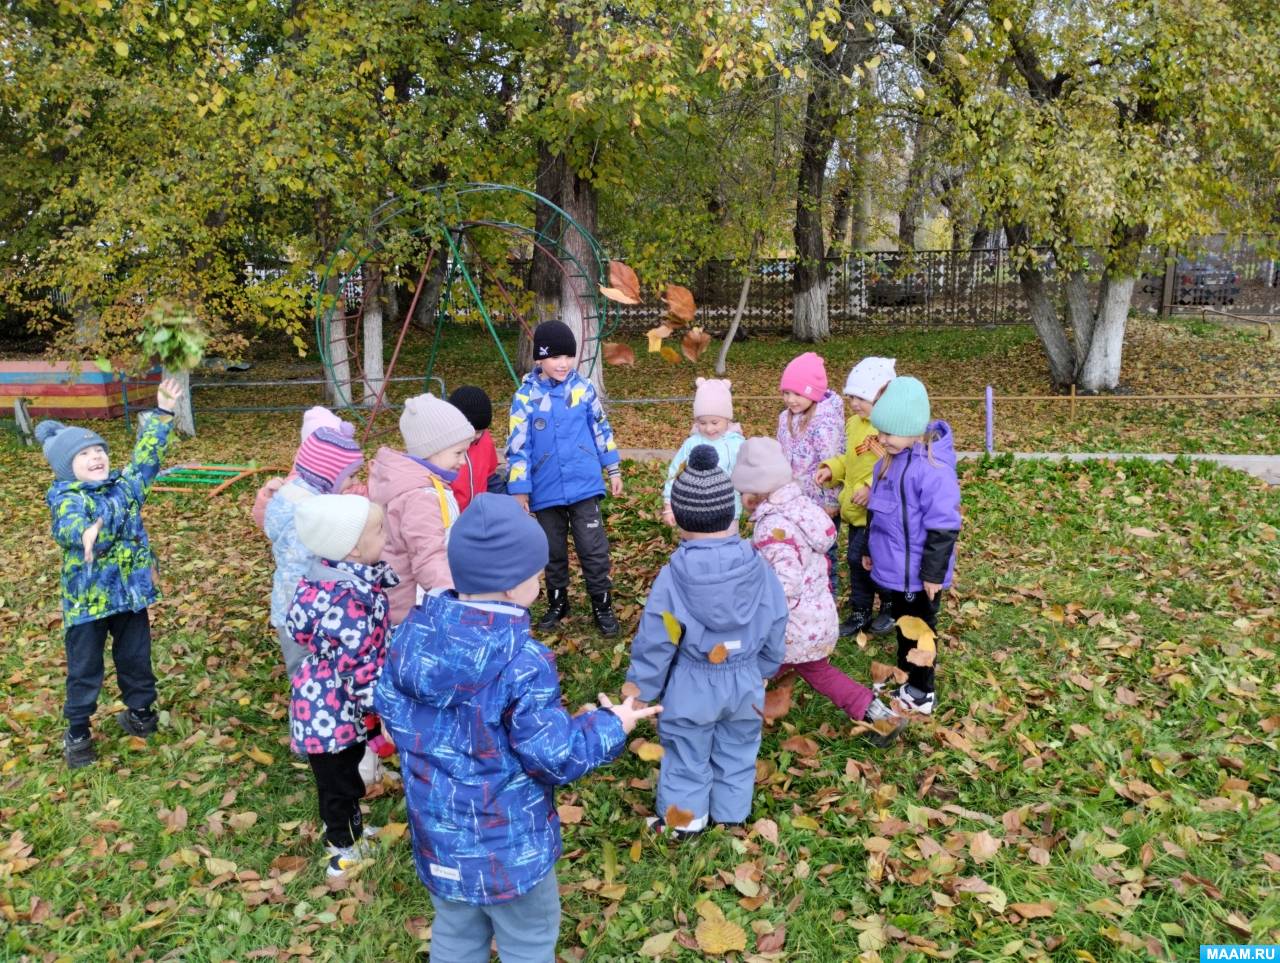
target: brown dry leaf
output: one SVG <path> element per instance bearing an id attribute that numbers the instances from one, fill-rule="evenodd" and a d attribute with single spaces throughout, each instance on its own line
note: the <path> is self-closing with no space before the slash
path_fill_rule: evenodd
<path id="1" fill-rule="evenodd" d="M 628 698 L 639 698 L 640 692 L 638 685 L 631 681 L 625 681 L 621 688 L 621 695 L 624 700 Z"/>
<path id="2" fill-rule="evenodd" d="M 705 953 L 714 957 L 721 957 L 732 951 L 743 952 L 746 948 L 746 935 L 742 927 L 727 919 L 704 918 L 699 922 L 694 934 L 699 948 Z"/>
<path id="3" fill-rule="evenodd" d="M 557 806 L 557 812 L 561 823 L 565 825 L 574 825 L 582 823 L 585 811 L 583 807 L 567 804 L 561 804 Z"/>
<path id="4" fill-rule="evenodd" d="M 606 363 L 613 365 L 633 365 L 636 361 L 634 350 L 627 344 L 616 342 L 604 342 L 603 347 L 603 356 Z"/>
<path id="5" fill-rule="evenodd" d="M 255 825 L 258 820 L 258 813 L 251 811 L 232 814 L 228 819 L 227 824 L 235 831 L 242 831 Z"/>
<path id="6" fill-rule="evenodd" d="M 1002 845 L 1002 841 L 994 837 L 987 830 L 983 830 L 971 836 L 969 842 L 969 852 L 976 863 L 984 863 L 990 860 L 998 852 Z"/>
<path id="7" fill-rule="evenodd" d="M 710 343 L 712 337 L 699 327 L 695 327 L 686 334 L 681 343 L 681 350 L 685 357 L 692 363 L 696 363 L 704 352 Z"/>
<path id="8" fill-rule="evenodd" d="M 1051 861 L 1051 854 L 1045 849 L 1041 847 L 1032 845 L 1028 849 L 1027 854 L 1030 860 L 1040 866 L 1048 866 Z"/>
<path id="9" fill-rule="evenodd" d="M 786 929 L 785 924 L 779 923 L 772 932 L 758 936 L 756 944 L 757 951 L 763 953 L 780 952 L 783 948 L 785 943 Z"/>
<path id="10" fill-rule="evenodd" d="M 789 713 L 792 703 L 792 686 L 775 686 L 768 689 L 765 696 L 763 715 L 766 722 L 773 722 L 785 717 Z"/>
<path id="11" fill-rule="evenodd" d="M 165 826 L 165 835 L 185 829 L 188 822 L 188 813 L 184 806 L 179 805 L 172 811 L 163 808 L 158 811 L 158 815 Z"/>
<path id="12" fill-rule="evenodd" d="M 873 683 L 885 683 L 894 675 L 895 667 L 887 664 L 881 663 L 877 661 L 872 661 L 870 668 L 870 673 Z"/>
<path id="13" fill-rule="evenodd" d="M 711 651 L 708 655 L 708 661 L 712 664 L 721 664 L 728 658 L 728 650 L 724 643 L 718 643 Z"/>
<path id="14" fill-rule="evenodd" d="M 283 855 L 276 858 L 271 864 L 271 869 L 281 873 L 302 871 L 308 864 L 308 860 L 304 857 Z"/>
<path id="15" fill-rule="evenodd" d="M 672 930 L 662 933 L 654 934 L 648 937 L 638 951 L 640 955 L 655 958 L 659 958 L 665 955 L 671 948 L 678 931 Z"/>
<path id="16" fill-rule="evenodd" d="M 647 331 L 646 336 L 648 340 L 648 352 L 653 353 L 660 352 L 663 346 L 663 340 L 668 337 L 673 333 L 671 328 L 665 323 Z"/>
<path id="17" fill-rule="evenodd" d="M 1042 901 L 1033 903 L 1015 903 L 1009 904 L 1008 908 L 1026 919 L 1042 918 L 1052 916 L 1057 908 L 1055 903 L 1048 901 Z"/>
<path id="18" fill-rule="evenodd" d="M 268 753 L 255 747 L 252 747 L 246 750 L 246 754 L 252 759 L 262 765 L 270 765 L 274 761 L 272 756 Z"/>
<path id="19" fill-rule="evenodd" d="M 667 810 L 663 817 L 665 825 L 671 828 L 677 829 L 686 827 L 694 820 L 694 815 L 691 811 L 683 810 L 673 804 L 668 806 Z"/>
<path id="20" fill-rule="evenodd" d="M 207 871 L 214 876 L 233 873 L 237 872 L 237 866 L 234 862 L 210 856 L 204 858 L 204 864 Z"/>
<path id="21" fill-rule="evenodd" d="M 1140 526 L 1138 527 L 1126 527 L 1124 531 L 1127 534 L 1134 537 L 1148 539 L 1159 537 L 1159 533 L 1149 528 Z"/>
<path id="22" fill-rule="evenodd" d="M 664 359 L 670 363 L 674 364 L 678 364 L 681 359 L 680 354 L 676 352 L 673 348 L 664 345 L 659 352 Z"/>
<path id="23" fill-rule="evenodd" d="M 684 286 L 669 284 L 665 289 L 662 299 L 673 318 L 685 323 L 690 323 L 694 320 L 696 313 L 696 304 L 692 292 Z"/>
<path id="24" fill-rule="evenodd" d="M 906 659 L 910 664 L 925 667 L 934 665 L 937 653 L 930 639 L 927 643 L 922 642 L 908 651 Z"/>
<path id="25" fill-rule="evenodd" d="M 920 642 L 932 642 L 936 637 L 934 630 L 923 620 L 915 616 L 904 616 L 897 619 L 896 626 L 908 640 Z"/>
<path id="26" fill-rule="evenodd" d="M 781 743 L 780 748 L 797 754 L 803 757 L 811 757 L 816 756 L 819 750 L 818 744 L 812 739 L 798 735 L 794 735 Z"/>
<path id="27" fill-rule="evenodd" d="M 768 840 L 776 846 L 779 841 L 779 832 L 777 824 L 774 820 L 763 818 L 759 818 L 752 826 L 752 832 L 759 835 L 763 838 Z"/>
<path id="28" fill-rule="evenodd" d="M 609 286 L 601 286 L 600 291 L 607 298 L 621 304 L 632 305 L 640 303 L 640 286 L 637 275 L 631 268 L 621 261 L 611 260 L 609 264 Z"/>

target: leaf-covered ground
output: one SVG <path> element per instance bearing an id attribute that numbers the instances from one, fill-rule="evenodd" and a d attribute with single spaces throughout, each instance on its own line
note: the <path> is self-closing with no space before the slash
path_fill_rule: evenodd
<path id="1" fill-rule="evenodd" d="M 763 740 L 753 821 L 748 831 L 717 831 L 676 846 L 644 831 L 656 767 L 632 753 L 559 794 L 566 814 L 561 955 L 565 960 L 722 959 L 697 947 L 744 945 L 740 959 L 816 960 L 1187 960 L 1202 942 L 1280 942 L 1280 810 L 1275 801 L 1280 720 L 1280 491 L 1201 463 L 1054 465 L 995 460 L 962 467 L 966 520 L 958 582 L 942 623 L 939 715 L 912 724 L 903 743 L 884 752 L 855 737 L 838 712 L 809 693 Z M 252 484 L 214 500 L 154 493 L 147 514 L 166 597 L 153 611 L 164 726 L 148 745 L 118 733 L 109 717 L 118 690 L 109 676 L 98 718 L 99 765 L 71 775 L 60 761 L 63 668 L 56 565 L 43 498 L 49 475 L 38 451 L 1 446 L 4 579 L 0 581 L 0 902 L 2 959 L 411 960 L 426 946 L 431 905 L 414 874 L 397 792 L 370 801 L 371 821 L 391 827 L 384 858 L 345 887 L 325 884 L 311 776 L 285 749 L 287 687 L 266 618 L 269 548 L 247 518 Z M 621 614 L 633 625 L 648 586 L 673 544 L 657 520 L 661 467 L 627 464 L 627 495 L 607 507 Z M 598 639 L 575 585 L 575 615 L 553 643 L 571 706 L 621 686 L 627 647 Z M 297 419 L 265 414 L 202 419 L 200 438 L 175 445 L 173 459 L 241 460 L 288 449 Z M 859 678 L 892 655 L 889 643 L 843 644 L 836 661 Z M 111 428 L 118 459 L 128 442 L 121 426 Z M 907 353 L 911 341 L 860 349 Z M 679 437 L 678 421 L 647 426 Z M 1017 333 L 997 331 L 1018 352 Z"/>

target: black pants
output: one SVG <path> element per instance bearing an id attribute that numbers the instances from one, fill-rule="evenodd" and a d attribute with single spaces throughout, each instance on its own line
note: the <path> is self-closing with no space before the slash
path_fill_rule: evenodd
<path id="1" fill-rule="evenodd" d="M 547 589 L 567 589 L 569 584 L 568 549 L 568 537 L 571 532 L 588 591 L 592 595 L 599 595 L 611 590 L 609 544 L 597 496 L 571 504 L 541 509 L 535 513 L 549 543 L 549 558 L 546 570 Z"/>
<path id="2" fill-rule="evenodd" d="M 157 699 L 156 680 L 151 664 L 151 639 L 148 609 L 126 612 L 67 627 L 64 638 L 67 668 L 66 697 L 63 714 L 73 728 L 87 726 L 97 707 L 97 702 L 104 678 L 104 648 L 109 633 L 112 640 L 112 655 L 122 699 L 129 709 L 149 710 Z"/>
<path id="3" fill-rule="evenodd" d="M 871 573 L 864 568 L 862 562 L 863 557 L 868 554 L 868 527 L 848 525 L 848 543 L 846 557 L 849 571 L 850 587 L 850 608 L 856 610 L 870 610 L 874 604 L 876 587 L 871 577 Z"/>
<path id="4" fill-rule="evenodd" d="M 359 804 L 365 793 L 365 787 L 358 768 L 365 751 L 365 743 L 361 742 L 333 754 L 309 754 L 308 759 L 316 781 L 320 816 L 325 826 L 327 843 L 335 846 L 348 847 L 363 835 L 363 822 Z"/>
<path id="5" fill-rule="evenodd" d="M 941 590 L 932 602 L 923 590 L 915 592 L 887 591 L 881 586 L 880 592 L 895 620 L 904 616 L 917 616 L 936 631 L 938 614 L 944 594 Z M 935 688 L 935 666 L 915 666 L 907 661 L 907 653 L 915 646 L 915 642 L 907 638 L 897 628 L 897 666 L 908 673 L 908 683 L 917 689 L 927 692 L 933 692 Z"/>

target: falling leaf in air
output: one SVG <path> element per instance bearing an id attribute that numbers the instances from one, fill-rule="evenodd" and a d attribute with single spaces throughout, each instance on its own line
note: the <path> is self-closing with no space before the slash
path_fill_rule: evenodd
<path id="1" fill-rule="evenodd" d="M 662 617 L 669 641 L 674 645 L 678 646 L 682 639 L 684 630 L 683 626 L 672 612 L 664 610 L 662 613 Z"/>
<path id="2" fill-rule="evenodd" d="M 688 332 L 682 340 L 681 349 L 685 357 L 692 363 L 696 363 L 705 351 L 711 340 L 711 336 L 700 327 L 695 327 Z"/>
<path id="3" fill-rule="evenodd" d="M 674 829 L 678 829 L 686 827 L 693 821 L 694 815 L 691 811 L 683 810 L 673 804 L 668 806 L 663 818 L 666 826 Z"/>
<path id="4" fill-rule="evenodd" d="M 616 342 L 604 342 L 603 347 L 603 355 L 606 363 L 617 366 L 632 365 L 636 362 L 636 357 L 633 349 L 627 344 Z"/>
<path id="5" fill-rule="evenodd" d="M 711 651 L 708 655 L 708 661 L 713 664 L 721 664 L 728 658 L 728 651 L 724 643 L 718 643 Z"/>
<path id="6" fill-rule="evenodd" d="M 925 640 L 932 642 L 936 637 L 934 630 L 923 620 L 915 616 L 904 616 L 896 620 L 897 627 L 907 639 L 919 642 Z"/>
<path id="7" fill-rule="evenodd" d="M 646 331 L 646 336 L 648 340 L 648 351 L 651 353 L 656 353 L 661 351 L 663 346 L 663 340 L 674 332 L 666 323 Z"/>
<path id="8" fill-rule="evenodd" d="M 600 292 L 607 298 L 620 304 L 631 305 L 640 303 L 640 287 L 638 278 L 633 270 L 622 261 L 610 260 L 609 265 L 609 286 L 600 286 Z"/>
<path id="9" fill-rule="evenodd" d="M 679 364 L 681 356 L 674 349 L 669 346 L 664 345 L 659 352 L 664 359 L 670 363 L 675 364 Z"/>
<path id="10" fill-rule="evenodd" d="M 690 323 L 694 320 L 696 313 L 696 304 L 691 291 L 687 288 L 679 285 L 668 284 L 662 297 L 668 311 L 673 318 L 684 323 Z"/>

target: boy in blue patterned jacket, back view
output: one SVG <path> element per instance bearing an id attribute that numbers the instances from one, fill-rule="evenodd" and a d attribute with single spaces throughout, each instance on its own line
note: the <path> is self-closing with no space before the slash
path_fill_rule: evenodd
<path id="1" fill-rule="evenodd" d="M 609 546 L 599 505 L 605 491 L 600 469 L 608 473 L 613 497 L 623 494 L 620 457 L 604 408 L 593 386 L 576 371 L 577 342 L 570 328 L 561 321 L 539 323 L 533 335 L 535 368 L 525 377 L 512 399 L 506 454 L 509 469 L 507 491 L 535 515 L 547 538 L 550 553 L 546 569 L 548 608 L 536 628 L 551 631 L 569 612 L 568 536 L 572 534 L 592 605 L 594 620 L 602 636 L 616 637 L 621 629 L 612 609 Z"/>
<path id="2" fill-rule="evenodd" d="M 553 790 L 616 758 L 635 723 L 662 708 L 636 709 L 631 698 L 616 707 L 601 695 L 601 708 L 572 718 L 563 708 L 553 654 L 530 636 L 529 604 L 538 596 L 538 578 L 548 558 L 546 539 L 537 523 L 509 496 L 481 492 L 453 526 L 447 551 L 455 589 L 434 589 L 397 629 L 375 695 L 375 706 L 400 753 L 415 865 L 434 902 L 430 959 L 439 963 L 488 963 L 491 938 L 496 937 L 502 963 L 544 963 L 554 959 L 561 910 L 554 866 L 562 851 Z"/>
<path id="3" fill-rule="evenodd" d="M 61 580 L 67 669 L 64 756 L 69 768 L 85 767 L 96 759 L 90 728 L 104 676 L 104 648 L 108 633 L 112 638 L 112 654 L 122 698 L 127 708 L 115 717 L 126 733 L 145 738 L 156 730 L 156 681 L 151 662 L 151 639 L 148 607 L 159 598 L 153 579 L 154 560 L 142 519 L 142 505 L 159 471 L 171 428 L 173 408 L 183 392 L 176 379 L 166 379 L 158 388 L 158 410 L 142 415 L 132 460 L 122 471 L 111 473 L 107 443 L 94 431 L 49 420 L 40 422 L 34 431 L 56 476 L 46 498 L 51 511 L 53 538 L 62 551 Z"/>

